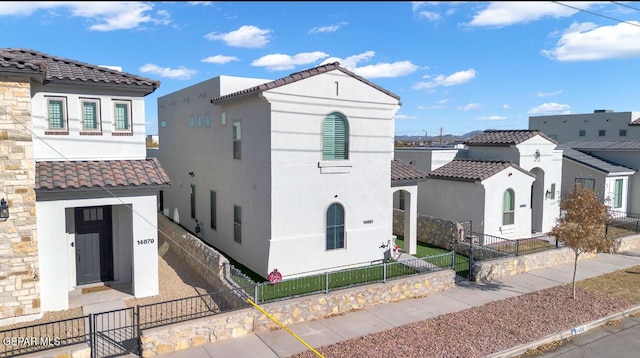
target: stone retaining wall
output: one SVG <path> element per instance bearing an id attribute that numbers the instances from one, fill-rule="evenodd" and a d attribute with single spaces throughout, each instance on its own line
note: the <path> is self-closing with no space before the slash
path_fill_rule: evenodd
<path id="1" fill-rule="evenodd" d="M 612 252 L 615 253 L 622 253 L 627 251 L 636 250 L 640 250 L 640 235 L 636 234 L 635 235 L 625 236 L 627 237 L 618 238 L 614 240 L 615 243 Z"/>
<path id="2" fill-rule="evenodd" d="M 449 220 L 432 217 L 422 214 L 418 214 L 417 221 L 417 241 L 425 243 L 446 249 L 450 249 L 452 241 L 458 237 L 458 232 L 463 228 L 459 223 Z M 404 210 L 394 209 L 393 214 L 393 234 L 402 236 L 404 233 Z"/>
<path id="3" fill-rule="evenodd" d="M 476 262 L 472 268 L 472 279 L 476 282 L 487 282 L 504 277 L 528 272 L 532 270 L 557 266 L 569 263 L 573 263 L 575 259 L 575 255 L 572 249 L 566 247 L 553 250 L 548 250 L 536 253 L 519 256 L 487 261 Z M 594 253 L 583 253 L 579 256 L 579 260 L 596 257 Z"/>
<path id="4" fill-rule="evenodd" d="M 296 323 L 325 318 L 363 309 L 368 307 L 415 298 L 424 297 L 451 289 L 455 286 L 455 273 L 452 269 L 435 272 L 374 284 L 304 297 L 264 304 L 262 308 L 281 323 L 287 326 Z M 281 328 L 277 324 L 253 307 L 225 313 L 203 319 L 200 319 L 142 331 L 142 357 L 150 357 L 210 343 L 238 337 L 253 333 L 258 333 Z"/>

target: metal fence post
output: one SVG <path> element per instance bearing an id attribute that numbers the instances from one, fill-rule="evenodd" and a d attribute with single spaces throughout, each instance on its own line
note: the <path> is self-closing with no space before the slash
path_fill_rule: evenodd
<path id="1" fill-rule="evenodd" d="M 518 256 L 519 246 L 519 244 L 520 240 L 516 240 L 515 243 L 515 256 Z"/>
<path id="2" fill-rule="evenodd" d="M 95 345 L 94 328 L 94 318 L 93 313 L 89 313 L 89 338 L 90 352 L 90 356 L 91 358 L 95 358 L 97 357 L 97 353 L 95 348 L 96 344 Z"/>
<path id="3" fill-rule="evenodd" d="M 259 284 L 259 283 L 256 283 L 254 286 L 254 302 L 261 302 L 258 300 Z"/>
<path id="4" fill-rule="evenodd" d="M 325 293 L 329 293 L 329 272 L 325 272 Z"/>
<path id="5" fill-rule="evenodd" d="M 468 280 L 471 281 L 472 281 L 472 276 L 473 258 L 473 244 L 470 244 L 469 253 L 468 272 Z"/>
<path id="6" fill-rule="evenodd" d="M 383 283 L 386 283 L 387 279 L 387 262 L 385 261 L 383 261 Z"/>
<path id="7" fill-rule="evenodd" d="M 451 267 L 455 272 L 456 265 L 455 261 L 456 259 L 455 250 L 452 250 L 451 253 Z"/>

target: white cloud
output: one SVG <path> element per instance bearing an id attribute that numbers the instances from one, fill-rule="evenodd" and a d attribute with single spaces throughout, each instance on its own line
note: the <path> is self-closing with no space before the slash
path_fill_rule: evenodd
<path id="1" fill-rule="evenodd" d="M 368 61 L 375 55 L 375 51 L 366 51 L 366 52 L 341 59 L 334 56 L 323 61 L 323 64 L 330 63 L 338 61 L 342 67 L 359 75 L 367 79 L 380 78 L 394 78 L 414 73 L 419 67 L 409 61 L 398 61 L 391 63 L 380 63 L 358 67 L 358 64 L 363 61 Z"/>
<path id="2" fill-rule="evenodd" d="M 597 27 L 592 23 L 573 24 L 565 31 L 553 50 L 543 50 L 541 53 L 549 58 L 562 62 L 577 61 L 591 61 L 607 59 L 640 57 L 640 22 L 636 21 L 629 21 L 635 25 L 621 23 L 610 26 L 605 26 Z"/>
<path id="3" fill-rule="evenodd" d="M 429 81 L 423 81 L 415 84 L 412 88 L 417 90 L 427 88 L 433 88 L 442 86 L 446 87 L 449 86 L 460 85 L 468 82 L 475 78 L 476 74 L 475 69 L 468 69 L 470 70 L 460 71 L 455 73 L 448 76 L 443 75 L 431 76 L 425 76 L 423 77 Z"/>
<path id="4" fill-rule="evenodd" d="M 468 25 L 480 27 L 485 26 L 502 27 L 522 23 L 527 23 L 547 17 L 557 18 L 568 17 L 578 12 L 577 10 L 551 2 L 530 2 L 524 1 L 522 2 L 490 2 L 488 7 L 478 12 Z M 591 2 L 572 2 L 571 5 L 582 9 L 587 9 L 595 3 Z"/>
<path id="5" fill-rule="evenodd" d="M 506 120 L 507 118 L 503 116 L 497 116 L 493 115 L 495 116 L 484 116 L 476 117 L 475 120 L 484 121 L 499 121 Z"/>
<path id="6" fill-rule="evenodd" d="M 216 64 L 224 64 L 233 61 L 238 61 L 238 58 L 233 56 L 216 55 L 214 56 L 210 56 L 201 60 L 201 62 L 211 63 Z"/>
<path id="7" fill-rule="evenodd" d="M 79 17 L 90 19 L 93 24 L 89 28 L 90 30 L 101 31 L 109 31 L 135 28 L 145 24 L 151 24 L 166 25 L 171 22 L 169 13 L 165 11 L 158 11 L 154 14 L 150 14 L 154 6 L 153 2 L 4 2 L 0 8 L 0 16 L 5 16 L 9 15 L 18 16 L 25 16 L 30 15 L 39 10 L 68 10 L 71 16 Z"/>
<path id="8" fill-rule="evenodd" d="M 222 40 L 229 46 L 235 47 L 254 48 L 261 48 L 268 44 L 270 38 L 269 34 L 273 31 L 266 29 L 261 29 L 255 26 L 249 25 L 245 25 L 234 31 L 226 33 L 211 32 L 205 35 L 205 38 L 209 40 Z"/>
<path id="9" fill-rule="evenodd" d="M 215 3 L 212 1 L 189 1 L 188 3 L 195 6 L 198 5 L 207 6 L 211 6 Z"/>
<path id="10" fill-rule="evenodd" d="M 471 110 L 480 109 L 483 105 L 479 103 L 470 103 L 462 107 L 458 107 L 457 109 L 463 111 L 467 111 Z"/>
<path id="11" fill-rule="evenodd" d="M 551 103 L 545 103 L 538 106 L 530 108 L 528 112 L 530 114 L 570 114 L 570 106 L 565 104 Z"/>
<path id="12" fill-rule="evenodd" d="M 270 71 L 287 70 L 299 65 L 305 65 L 316 62 L 329 56 L 329 55 L 323 52 L 315 51 L 316 52 L 300 53 L 293 56 L 282 54 L 270 54 L 253 61 L 251 65 L 257 67 L 264 67 Z"/>
<path id="13" fill-rule="evenodd" d="M 416 116 L 412 116 L 397 114 L 396 116 L 395 114 L 395 119 L 402 120 L 410 120 L 418 118 Z"/>
<path id="14" fill-rule="evenodd" d="M 426 19 L 432 22 L 438 21 L 442 19 L 442 16 L 439 14 L 435 12 L 427 11 L 422 11 L 418 13 L 418 17 Z"/>
<path id="15" fill-rule="evenodd" d="M 560 90 L 557 90 L 559 91 L 549 92 L 543 92 L 539 91 L 536 95 L 536 96 L 541 98 L 553 96 L 561 94 L 564 91 Z"/>
<path id="16" fill-rule="evenodd" d="M 509 109 L 512 107 L 508 104 L 505 104 L 501 106 L 503 107 L 501 108 L 505 109 Z"/>
<path id="17" fill-rule="evenodd" d="M 320 27 L 315 27 L 309 30 L 310 35 L 311 34 L 318 33 L 330 33 L 335 32 L 341 28 L 342 27 L 348 24 L 347 22 L 340 22 L 340 23 L 328 26 Z"/>
<path id="18" fill-rule="evenodd" d="M 181 66 L 176 69 L 159 67 L 158 65 L 148 63 L 139 68 L 142 73 L 147 73 L 155 75 L 160 77 L 173 79 L 184 80 L 192 78 L 197 72 L 196 70 L 186 68 L 183 66 Z"/>

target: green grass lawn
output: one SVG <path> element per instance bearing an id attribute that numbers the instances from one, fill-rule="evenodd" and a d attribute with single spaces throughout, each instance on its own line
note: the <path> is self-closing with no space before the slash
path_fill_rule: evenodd
<path id="1" fill-rule="evenodd" d="M 415 257 L 421 258 L 449 253 L 451 251 L 425 243 L 418 241 Z M 468 257 L 458 254 L 456 254 L 455 268 L 454 269 L 459 276 L 468 277 Z M 442 260 L 442 258 L 438 258 L 436 262 L 432 260 L 425 260 L 431 263 L 443 268 L 452 266 L 450 260 Z M 405 245 L 403 236 L 397 236 L 396 243 L 403 250 L 405 250 Z"/>

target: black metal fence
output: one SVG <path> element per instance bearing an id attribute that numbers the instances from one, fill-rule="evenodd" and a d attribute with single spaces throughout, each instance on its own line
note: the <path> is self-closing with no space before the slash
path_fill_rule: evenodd
<path id="1" fill-rule="evenodd" d="M 0 331 L 0 357 L 11 357 L 52 349 L 88 342 L 90 338 L 90 325 L 89 316 L 82 316 L 72 318 L 54 321 L 45 323 L 10 329 Z"/>
<path id="2" fill-rule="evenodd" d="M 611 220 L 610 222 L 606 224 L 605 231 L 608 238 L 613 239 L 640 233 L 640 214 L 620 211 L 610 210 Z"/>
<path id="3" fill-rule="evenodd" d="M 210 293 L 184 298 L 137 306 L 139 330 L 142 330 L 161 326 L 215 315 L 221 313 L 243 308 L 250 306 L 245 300 L 246 295 L 245 290 L 241 289 Z"/>

